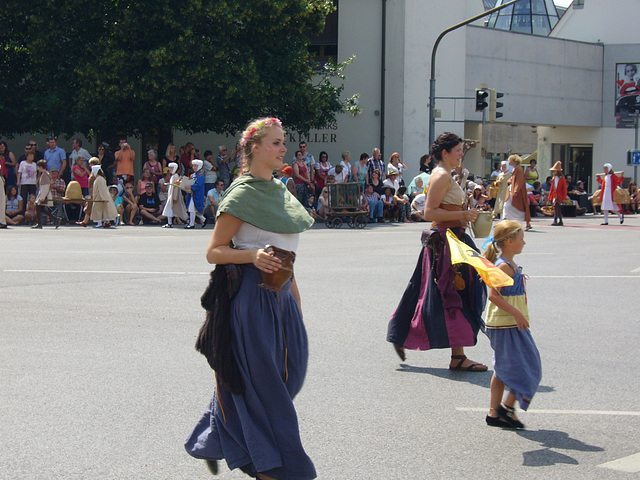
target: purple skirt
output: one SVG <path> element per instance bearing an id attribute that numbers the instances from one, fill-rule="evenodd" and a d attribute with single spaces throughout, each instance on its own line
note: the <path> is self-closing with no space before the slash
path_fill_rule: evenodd
<path id="1" fill-rule="evenodd" d="M 258 287 L 261 281 L 259 271 L 252 266 L 243 266 L 241 287 L 232 301 L 233 352 L 246 390 L 241 394 L 232 394 L 219 384 L 208 408 L 185 442 L 185 448 L 190 455 L 200 459 L 226 460 L 229 469 L 240 468 L 251 476 L 261 473 L 281 480 L 310 480 L 316 478 L 315 466 L 305 452 L 301 443 L 297 417 L 292 400 L 301 389 L 306 373 L 308 357 L 307 337 L 301 314 L 288 282 L 280 294 Z"/>
<path id="2" fill-rule="evenodd" d="M 453 266 L 445 233 L 447 229 L 441 229 L 437 231 L 441 238 L 437 252 L 428 247 L 423 247 L 413 274 L 398 306 L 390 319 L 388 327 L 387 341 L 407 349 L 422 350 L 472 346 L 476 344 L 478 331 L 485 327 L 481 316 L 486 302 L 486 286 L 472 267 L 464 264 Z M 474 250 L 478 251 L 472 239 L 461 229 L 451 229 L 457 236 Z M 454 288 L 455 267 L 459 270 L 465 282 L 465 288 L 459 291 Z"/>

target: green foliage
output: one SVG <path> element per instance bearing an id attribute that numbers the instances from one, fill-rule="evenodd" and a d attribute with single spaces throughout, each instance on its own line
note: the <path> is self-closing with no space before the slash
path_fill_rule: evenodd
<path id="1" fill-rule="evenodd" d="M 280 116 L 288 129 L 303 131 L 323 127 L 334 121 L 336 112 L 352 111 L 355 104 L 341 101 L 344 64 L 327 66 L 319 75 L 313 71 L 304 31 L 320 32 L 324 27 L 325 16 L 335 7 L 329 0 L 93 0 L 6 0 L 0 15 L 0 24 L 10 27 L 0 31 L 0 67 L 5 73 L 0 81 L 0 133 L 8 134 L 39 130 L 64 133 L 101 131 L 106 136 L 119 132 L 133 134 L 179 128 L 191 132 L 235 133 L 254 117 L 266 114 Z"/>

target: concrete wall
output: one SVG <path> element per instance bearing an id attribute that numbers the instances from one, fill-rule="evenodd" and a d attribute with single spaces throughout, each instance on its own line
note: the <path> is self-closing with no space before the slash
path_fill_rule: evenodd
<path id="1" fill-rule="evenodd" d="M 468 26 L 466 41 L 466 96 L 473 96 L 482 82 L 504 93 L 501 122 L 510 124 L 600 126 L 602 119 L 602 74 L 603 46 Z M 465 112 L 466 118 L 471 121 L 478 121 L 481 115 L 474 111 L 474 102 L 468 102 Z"/>
<path id="2" fill-rule="evenodd" d="M 640 6 L 639 0 L 585 0 L 583 8 L 577 9 L 570 7 L 557 24 L 550 34 L 551 37 L 571 39 L 588 42 L 611 44 L 617 44 L 640 43 L 640 35 L 638 31 L 638 13 Z"/>

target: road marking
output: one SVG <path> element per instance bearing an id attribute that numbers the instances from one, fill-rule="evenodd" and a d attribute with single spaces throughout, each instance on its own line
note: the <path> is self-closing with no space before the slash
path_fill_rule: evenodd
<path id="1" fill-rule="evenodd" d="M 158 271 L 130 271 L 118 270 L 114 271 L 96 270 L 18 270 L 6 269 L 2 272 L 9 273 L 54 273 L 58 274 L 62 273 L 73 274 L 112 274 L 121 275 L 125 274 L 132 275 L 209 275 L 209 272 L 180 272 Z"/>
<path id="2" fill-rule="evenodd" d="M 614 279 L 625 278 L 627 279 L 632 278 L 640 278 L 640 276 L 630 275 L 624 275 L 585 275 L 581 276 L 577 275 L 562 276 L 560 275 L 556 276 L 550 275 L 530 275 L 530 279 L 536 278 L 559 279 L 597 279 L 616 278 Z"/>
<path id="3" fill-rule="evenodd" d="M 640 267 L 637 268 L 632 270 L 631 271 L 630 273 L 640 273 Z"/>
<path id="4" fill-rule="evenodd" d="M 598 465 L 600 467 L 631 473 L 635 473 L 640 472 L 640 453 L 632 455 Z"/>
<path id="5" fill-rule="evenodd" d="M 551 414 L 572 415 L 598 415 L 621 416 L 640 416 L 640 411 L 613 411 L 591 410 L 566 410 L 544 409 L 531 409 L 526 411 L 529 413 Z M 485 412 L 488 408 L 466 407 L 456 407 L 456 410 L 460 411 L 475 412 Z"/>

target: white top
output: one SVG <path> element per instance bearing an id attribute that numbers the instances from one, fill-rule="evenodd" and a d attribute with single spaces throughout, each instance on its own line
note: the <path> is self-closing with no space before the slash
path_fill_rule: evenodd
<path id="1" fill-rule="evenodd" d="M 241 249 L 250 249 L 263 248 L 268 245 L 272 245 L 289 251 L 296 252 L 299 241 L 299 234 L 281 234 L 263 230 L 248 223 L 243 222 L 233 238 L 233 242 L 236 248 Z"/>
<path id="2" fill-rule="evenodd" d="M 414 204 L 416 208 L 416 210 L 423 212 L 426 205 L 426 194 L 420 194 L 418 195 L 417 195 L 412 203 L 412 207 Z"/>
<path id="3" fill-rule="evenodd" d="M 612 189 L 611 174 L 606 174 L 603 179 L 604 181 L 602 187 L 602 198 L 601 211 L 609 210 L 610 211 L 617 211 L 617 209 L 613 202 L 612 197 Z"/>
<path id="4" fill-rule="evenodd" d="M 213 164 L 206 160 L 204 160 L 202 169 L 203 168 L 205 175 L 205 183 L 214 183 L 216 182 L 218 177 L 217 172 L 212 170 L 213 166 Z"/>

